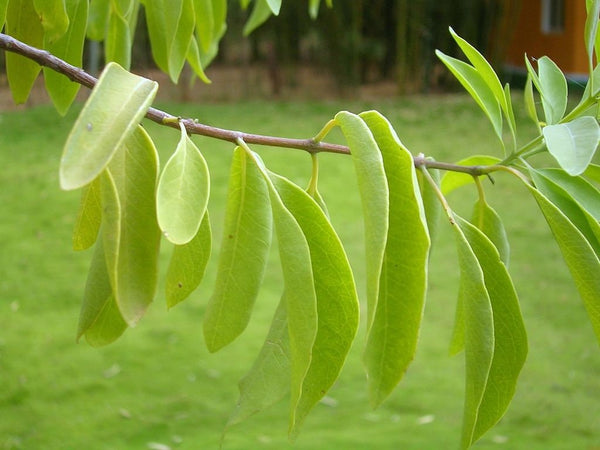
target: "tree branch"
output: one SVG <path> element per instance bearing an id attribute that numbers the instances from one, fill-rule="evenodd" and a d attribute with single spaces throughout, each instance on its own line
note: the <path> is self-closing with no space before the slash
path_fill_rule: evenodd
<path id="1" fill-rule="evenodd" d="M 235 143 L 240 138 L 249 144 L 299 149 L 313 154 L 322 152 L 342 154 L 350 154 L 350 149 L 346 146 L 324 142 L 319 142 L 313 139 L 294 139 L 246 133 L 209 126 L 188 118 L 179 118 L 167 112 L 150 107 L 145 117 L 159 124 L 179 129 L 178 120 L 183 121 L 188 133 L 210 137 Z M 0 48 L 23 56 L 41 65 L 64 75 L 72 81 L 91 89 L 96 85 L 97 79 L 82 69 L 72 65 L 46 51 L 28 45 L 4 33 L 0 33 Z M 424 167 L 466 173 L 475 176 L 483 175 L 482 166 L 463 166 L 429 160 L 423 155 L 419 155 L 414 157 L 415 167 Z"/>

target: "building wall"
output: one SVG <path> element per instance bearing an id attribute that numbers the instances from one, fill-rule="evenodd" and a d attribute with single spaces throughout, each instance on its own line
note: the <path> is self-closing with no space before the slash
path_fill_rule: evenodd
<path id="1" fill-rule="evenodd" d="M 542 32 L 542 0 L 522 0 L 521 10 L 507 55 L 506 62 L 509 67 L 525 69 L 524 58 L 525 53 L 531 58 L 539 58 L 543 56 L 548 56 L 565 72 L 573 76 L 585 76 L 588 72 L 587 59 L 583 37 L 586 15 L 585 0 L 565 0 L 565 6 L 564 29 L 562 33 L 556 33 L 546 34 Z"/>

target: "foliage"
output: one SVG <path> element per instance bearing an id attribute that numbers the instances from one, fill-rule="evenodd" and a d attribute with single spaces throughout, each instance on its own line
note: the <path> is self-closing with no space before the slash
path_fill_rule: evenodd
<path id="1" fill-rule="evenodd" d="M 464 350 L 466 383 L 461 447 L 468 448 L 500 420 L 510 403 L 528 348 L 518 298 L 508 271 L 508 244 L 501 219 L 486 201 L 482 179 L 500 171 L 514 175 L 535 198 L 564 256 L 596 333 L 600 339 L 600 194 L 596 188 L 598 167 L 591 163 L 600 139 L 600 127 L 596 119 L 599 69 L 591 68 L 590 80 L 579 104 L 567 113 L 567 83 L 560 69 L 547 57 L 539 59 L 537 70 L 528 62 L 529 79 L 525 102 L 539 132 L 536 138 L 520 146 L 509 85 L 503 86 L 489 63 L 472 45 L 450 30 L 469 63 L 438 53 L 439 57 L 473 97 L 492 125 L 504 159 L 480 154 L 461 164 L 449 164 L 411 155 L 385 117 L 374 111 L 336 114 L 313 139 L 299 146 L 313 153 L 313 174 L 306 190 L 268 169 L 243 133 L 229 132 L 219 135 L 235 143 L 223 240 L 216 285 L 203 324 L 208 349 L 215 352 L 237 338 L 248 325 L 273 233 L 277 239 L 284 280 L 281 302 L 258 360 L 240 384 L 240 400 L 230 425 L 269 406 L 290 391 L 290 438 L 295 438 L 306 416 L 337 379 L 357 331 L 359 310 L 354 278 L 342 244 L 328 218 L 326 205 L 318 190 L 318 153 L 328 148 L 321 141 L 338 126 L 349 146 L 337 152 L 351 154 L 363 207 L 367 297 L 367 343 L 364 354 L 371 404 L 377 407 L 397 385 L 415 354 L 426 294 L 431 235 L 440 208 L 444 210 L 455 236 L 460 277 L 452 352 Z M 141 319 L 155 295 L 158 275 L 157 259 L 161 234 L 175 245 L 167 281 L 169 307 L 181 302 L 200 282 L 210 250 L 210 225 L 207 207 L 210 186 L 208 165 L 187 133 L 198 130 L 193 123 L 162 115 L 162 123 L 181 129 L 179 144 L 161 172 L 153 139 L 138 125 L 151 104 L 158 85 L 128 72 L 115 62 L 107 65 L 67 139 L 60 167 L 61 187 L 66 190 L 84 188 L 73 241 L 77 250 L 96 243 L 83 300 L 78 333 L 94 345 L 108 344 Z M 222 0 L 165 2 L 145 0 L 144 5 L 156 64 L 176 81 L 186 60 L 202 78 L 205 65 L 213 57 L 224 30 L 225 8 Z M 50 5 L 30 0 L 9 0 L 6 12 L 6 31 L 33 45 L 47 47 L 77 26 L 79 47 L 82 37 L 77 5 L 59 1 Z M 128 68 L 132 32 L 140 2 L 132 0 L 95 1 L 90 4 L 88 36 L 106 41 L 107 57 Z M 9 53 L 6 69 L 15 101 L 25 100 L 40 68 L 30 61 Z M 459 186 L 474 183 L 479 196 L 470 222 L 453 213 L 445 195 Z M 245 29 L 249 33 L 281 8 L 281 0 L 256 0 Z M 597 16 L 592 16 L 586 28 L 586 45 L 592 61 L 597 35 Z M 59 111 L 64 111 L 73 94 L 48 85 Z M 540 168 L 535 156 L 546 152 L 556 159 L 556 168 Z M 539 120 L 532 87 L 541 98 L 544 121 Z M 449 171 L 438 186 L 436 168 Z M 204 133 L 215 136 L 222 132 L 206 126 Z M 310 12 L 315 15 L 319 2 L 310 2 Z M 597 13 L 599 0 L 587 3 Z M 271 144 L 285 146 L 284 140 L 271 139 Z"/>

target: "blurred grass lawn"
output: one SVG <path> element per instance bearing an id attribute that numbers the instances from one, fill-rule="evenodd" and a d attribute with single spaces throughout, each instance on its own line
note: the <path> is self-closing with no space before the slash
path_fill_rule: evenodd
<path id="1" fill-rule="evenodd" d="M 208 355 L 202 339 L 201 318 L 211 291 L 217 250 L 213 255 L 205 281 L 191 298 L 167 313 L 162 290 L 142 323 L 108 348 L 95 349 L 74 340 L 80 301 L 91 254 L 72 252 L 70 235 L 79 199 L 77 193 L 59 191 L 57 177 L 60 153 L 75 112 L 62 119 L 48 106 L 27 111 L 0 114 L 0 202 L 3 214 L 0 232 L 0 448 L 47 449 L 145 449 L 158 442 L 179 449 L 217 448 L 224 426 L 237 398 L 237 381 L 245 374 L 257 353 L 282 290 L 281 277 L 275 248 L 251 324 L 240 339 L 216 355 Z M 486 183 L 488 196 L 505 221 L 512 245 L 511 269 L 520 297 L 530 340 L 530 352 L 513 404 L 500 424 L 483 438 L 476 448 L 545 449 L 600 449 L 600 351 L 574 286 L 533 200 L 526 195 L 526 190 L 506 175 L 497 175 L 495 185 Z M 462 356 L 450 358 L 447 354 L 457 288 L 456 259 L 448 226 L 442 227 L 432 256 L 429 294 L 418 355 L 399 387 L 379 410 L 369 410 L 360 356 L 364 338 L 362 329 L 339 381 L 309 417 L 293 449 L 437 449 L 458 447 L 462 414 L 463 377 Z M 389 117 L 405 144 L 415 153 L 422 152 L 448 162 L 473 154 L 501 152 L 483 116 L 467 97 L 451 96 L 376 102 L 284 103 L 247 102 L 234 105 L 160 105 L 176 115 L 195 117 L 215 126 L 290 137 L 312 137 L 339 109 L 378 109 Z M 362 225 L 350 158 L 322 154 L 321 191 L 327 201 L 334 225 L 346 246 L 363 297 L 363 256 Z M 287 406 L 286 401 L 229 431 L 224 441 L 226 449 L 291 448 L 287 440 Z M 196 137 L 212 171 L 211 219 L 218 250 L 232 145 Z M 304 186 L 310 173 L 310 158 L 301 151 L 258 148 L 268 166 Z M 156 140 L 163 163 L 178 140 L 177 132 L 148 122 L 147 127 Z M 475 189 L 464 188 L 449 198 L 459 213 L 469 216 Z M 171 247 L 162 245 L 163 273 Z M 335 132 L 330 138 L 342 142 Z"/>

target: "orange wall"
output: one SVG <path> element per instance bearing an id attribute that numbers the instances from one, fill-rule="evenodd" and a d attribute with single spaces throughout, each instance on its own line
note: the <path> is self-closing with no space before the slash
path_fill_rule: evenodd
<path id="1" fill-rule="evenodd" d="M 583 36 L 586 15 L 585 0 L 565 0 L 565 30 L 560 34 L 542 34 L 541 29 L 541 0 L 522 0 L 521 10 L 509 48 L 506 60 L 507 65 L 525 68 L 524 57 L 525 52 L 529 57 L 538 58 L 545 55 L 550 57 L 564 72 L 572 74 L 584 74 L 588 73 L 587 60 Z"/>

